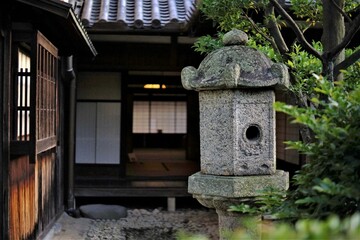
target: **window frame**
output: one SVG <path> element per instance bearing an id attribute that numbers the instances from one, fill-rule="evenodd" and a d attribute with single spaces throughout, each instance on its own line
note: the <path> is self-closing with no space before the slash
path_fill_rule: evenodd
<path id="1" fill-rule="evenodd" d="M 187 134 L 187 105 L 186 101 L 182 100 L 135 100 L 133 103 L 132 134 L 155 134 L 159 133 L 170 134 Z M 172 110 L 173 117 L 171 118 L 164 117 L 160 116 L 158 110 L 162 108 L 156 105 L 156 103 L 161 103 L 167 106 L 172 105 L 173 109 Z M 159 119 L 163 126 L 167 125 L 173 128 L 172 132 L 165 128 L 158 129 L 154 129 L 152 125 L 152 119 Z M 181 110 L 181 104 L 184 104 L 185 108 L 185 121 L 177 121 L 183 119 L 178 119 L 179 110 Z M 140 111 L 136 112 L 136 104 L 141 102 L 146 103 L 142 105 L 148 107 Z M 142 126 L 143 127 L 137 127 L 141 125 L 137 124 L 136 120 L 141 120 L 138 122 L 146 122 L 146 127 Z M 141 116 L 137 118 L 134 114 L 142 112 L 147 117 L 145 118 Z M 140 132 L 138 128 L 143 129 L 148 129 Z M 141 121 L 143 119 L 146 121 Z"/>
<path id="2" fill-rule="evenodd" d="M 14 31 L 13 36 L 14 43 L 12 52 L 13 76 L 12 87 L 11 110 L 11 131 L 10 153 L 13 155 L 29 155 L 30 162 L 34 163 L 38 154 L 44 152 L 57 146 L 57 134 L 59 122 L 58 84 L 59 80 L 59 72 L 58 68 L 59 57 L 57 48 L 39 31 L 30 30 L 24 31 Z M 19 107 L 18 102 L 18 79 L 19 75 L 18 68 L 18 52 L 23 46 L 27 46 L 30 53 L 30 107 L 29 137 L 23 140 L 17 139 L 18 133 L 18 117 L 17 112 Z M 44 130 L 47 132 L 43 135 Z"/>

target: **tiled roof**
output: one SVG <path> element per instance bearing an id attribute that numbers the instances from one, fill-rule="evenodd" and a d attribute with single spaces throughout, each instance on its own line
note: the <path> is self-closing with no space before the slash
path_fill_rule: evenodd
<path id="1" fill-rule="evenodd" d="M 186 26 L 190 19 L 194 14 L 196 9 L 196 0 L 84 0 L 83 10 L 81 16 L 81 20 L 86 27 L 94 28 L 109 27 L 123 29 L 141 29 L 148 28 L 152 29 L 173 28 L 180 28 Z"/>
<path id="2" fill-rule="evenodd" d="M 46 37 L 50 39 L 64 54 L 72 54 L 80 52 L 87 52 L 94 56 L 98 54 L 88 34 L 80 20 L 72 8 L 70 4 L 66 3 L 66 1 L 52 0 L 16 0 L 15 2 L 25 5 L 27 10 L 23 17 L 36 18 L 44 18 L 51 22 L 51 26 L 56 28 L 59 31 L 47 31 L 49 28 L 49 23 L 43 21 L 38 24 L 41 30 L 46 31 Z M 68 41 L 64 41 L 65 38 Z"/>

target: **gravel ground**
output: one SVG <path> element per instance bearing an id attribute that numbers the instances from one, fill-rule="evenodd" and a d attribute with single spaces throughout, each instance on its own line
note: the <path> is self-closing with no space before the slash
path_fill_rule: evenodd
<path id="1" fill-rule="evenodd" d="M 212 210 L 184 209 L 179 209 L 173 212 L 164 211 L 158 208 L 156 209 L 128 209 L 128 217 L 117 220 L 102 220 L 100 219 L 94 220 L 83 218 L 73 218 L 65 214 L 59 219 L 45 239 L 48 240 L 68 240 L 72 239 L 76 240 L 80 239 L 89 240 L 120 240 L 124 239 L 129 240 L 152 240 L 157 239 L 165 240 L 176 239 L 176 236 L 179 231 L 184 231 L 188 233 L 205 235 L 208 239 L 218 239 L 218 218 L 216 213 Z"/>

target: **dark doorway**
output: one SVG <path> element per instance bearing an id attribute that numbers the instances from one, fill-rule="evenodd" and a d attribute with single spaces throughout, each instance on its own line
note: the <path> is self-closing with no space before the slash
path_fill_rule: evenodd
<path id="1" fill-rule="evenodd" d="M 157 77 L 155 76 L 134 76 L 129 79 L 128 89 L 131 94 L 131 112 L 132 116 L 131 143 L 132 145 L 128 153 L 129 159 L 126 170 L 126 176 L 142 176 L 163 177 L 188 176 L 199 170 L 199 164 L 186 158 L 187 146 L 187 126 L 188 122 L 187 117 L 187 93 L 183 88 L 180 81 L 180 76 Z"/>

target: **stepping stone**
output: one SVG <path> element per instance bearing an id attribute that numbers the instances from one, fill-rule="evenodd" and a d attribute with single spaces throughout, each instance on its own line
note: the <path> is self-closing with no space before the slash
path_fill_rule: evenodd
<path id="1" fill-rule="evenodd" d="M 79 207 L 80 213 L 82 217 L 93 219 L 116 219 L 125 218 L 127 215 L 127 210 L 125 207 L 118 205 L 113 205 L 95 204 L 92 204 L 88 205 L 84 205 Z"/>

